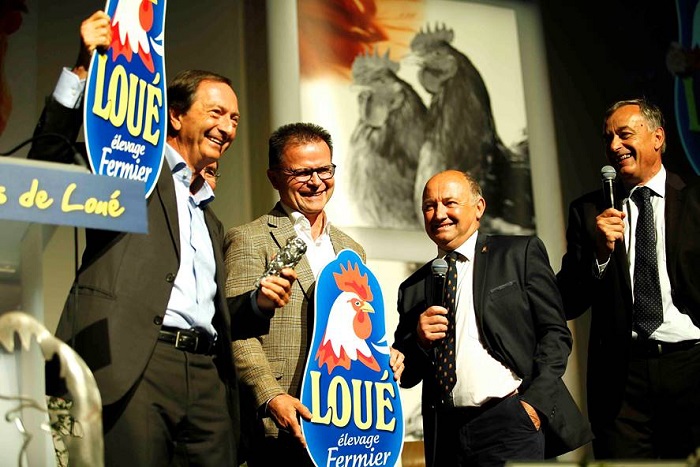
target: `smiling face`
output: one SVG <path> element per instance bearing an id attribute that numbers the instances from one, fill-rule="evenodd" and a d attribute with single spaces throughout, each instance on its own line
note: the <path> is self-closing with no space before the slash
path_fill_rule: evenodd
<path id="1" fill-rule="evenodd" d="M 189 109 L 181 113 L 173 109 L 169 110 L 170 122 L 175 134 L 168 138 L 168 143 L 176 149 L 194 172 L 198 172 L 208 165 L 218 160 L 228 148 L 235 137 L 240 116 L 238 109 L 238 103 L 236 95 L 231 87 L 225 83 L 205 80 L 200 83 L 198 87 Z"/>
<path id="2" fill-rule="evenodd" d="M 635 105 L 624 105 L 613 112 L 606 120 L 604 132 L 605 150 L 608 161 L 616 169 L 624 184 L 629 189 L 638 185 L 647 183 L 661 168 L 661 156 L 665 135 L 662 127 L 653 128 L 640 111 L 639 106 Z"/>
<path id="3" fill-rule="evenodd" d="M 465 174 L 457 171 L 446 171 L 433 176 L 427 183 L 424 190 L 422 208 L 426 232 L 433 242 L 445 251 L 451 251 L 462 245 L 479 227 L 481 218 L 485 210 L 486 205 L 484 199 L 473 191 L 472 187 Z"/>
<path id="4" fill-rule="evenodd" d="M 293 176 L 288 174 L 284 171 L 326 167 L 332 163 L 330 147 L 321 139 L 309 142 L 301 143 L 290 143 L 284 148 L 280 166 L 276 168 L 268 170 L 268 176 L 274 188 L 279 191 L 281 201 L 288 206 L 302 213 L 313 225 L 317 218 L 323 211 L 334 190 L 334 177 L 322 181 L 316 172 L 308 180 L 302 183 Z"/>

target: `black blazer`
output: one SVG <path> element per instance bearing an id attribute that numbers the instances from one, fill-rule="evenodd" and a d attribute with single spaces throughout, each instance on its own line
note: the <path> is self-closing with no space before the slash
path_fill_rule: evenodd
<path id="1" fill-rule="evenodd" d="M 627 255 L 623 244 L 617 244 L 602 278 L 598 279 L 594 276 L 595 258 L 595 218 L 605 207 L 602 190 L 586 194 L 570 204 L 567 232 L 567 247 L 557 279 L 562 295 L 567 319 L 573 319 L 581 315 L 590 307 L 592 311 L 588 358 L 588 412 L 592 422 L 611 420 L 617 413 L 621 404 L 626 377 L 632 330 L 632 294 Z M 666 266 L 672 289 L 673 302 L 679 310 L 689 315 L 695 325 L 700 327 L 700 185 L 697 178 L 687 187 L 677 175 L 667 172 L 665 204 L 666 250 Z M 624 196 L 622 188 L 618 186 L 616 199 L 621 200 Z"/>
<path id="2" fill-rule="evenodd" d="M 104 405 L 112 404 L 122 398 L 140 378 L 155 347 L 180 261 L 179 227 L 174 183 L 167 165 L 162 170 L 155 188 L 147 202 L 148 234 L 124 233 L 91 229 L 86 229 L 86 244 L 81 267 L 61 316 L 56 333 L 57 337 L 72 345 L 86 362 L 95 376 Z M 220 376 L 228 388 L 230 410 L 237 439 L 239 434 L 239 410 L 237 381 L 231 353 L 232 321 L 224 292 L 226 275 L 223 256 L 223 226 L 211 209 L 205 206 L 204 214 L 215 256 L 217 289 L 213 324 L 218 334 L 216 346 L 216 362 Z M 35 134 L 58 133 L 75 139 L 81 123 L 80 109 L 67 109 L 49 97 Z M 73 162 L 72 151 L 50 139 L 39 139 L 32 147 L 28 158 L 66 162 Z M 263 319 L 250 316 L 248 320 Z"/>
<path id="3" fill-rule="evenodd" d="M 561 300 L 543 242 L 535 237 L 491 236 L 479 234 L 477 239 L 473 289 L 476 318 L 484 344 L 492 355 L 524 380 L 519 390 L 521 398 L 537 409 L 542 419 L 546 440 L 545 447 L 548 458 L 574 449 L 590 441 L 593 435 L 561 378 L 564 373 L 571 348 L 571 334 L 565 322 Z M 423 380 L 423 417 L 427 466 L 432 464 L 434 458 L 437 391 L 432 351 L 425 352 L 418 345 L 415 331 L 419 315 L 429 306 L 430 263 L 427 263 L 400 285 L 398 304 L 400 319 L 395 335 L 395 347 L 404 352 L 406 367 L 402 376 L 402 386 L 410 387 Z"/>

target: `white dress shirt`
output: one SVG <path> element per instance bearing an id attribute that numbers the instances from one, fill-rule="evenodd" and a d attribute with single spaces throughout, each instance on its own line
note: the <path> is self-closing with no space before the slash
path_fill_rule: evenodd
<path id="1" fill-rule="evenodd" d="M 663 323 L 651 334 L 650 339 L 658 340 L 664 342 L 675 342 L 692 339 L 700 339 L 700 329 L 695 326 L 689 316 L 679 311 L 672 301 L 672 290 L 667 269 L 666 250 L 665 208 L 666 169 L 662 166 L 661 170 L 645 185 L 652 191 L 651 202 L 653 209 L 656 234 L 656 249 L 663 308 Z M 628 267 L 632 289 L 634 291 L 634 275 L 636 226 L 639 215 L 639 211 L 636 204 L 628 197 L 621 202 L 625 214 L 624 245 L 629 262 Z M 633 337 L 637 338 L 637 333 L 632 331 Z M 631 190 L 630 194 L 635 191 L 636 187 Z"/>
<path id="2" fill-rule="evenodd" d="M 452 392 L 454 405 L 460 407 L 480 406 L 492 398 L 502 398 L 514 392 L 522 382 L 512 371 L 490 355 L 482 343 L 477 324 L 474 304 L 473 283 L 475 250 L 478 232 L 476 230 L 468 240 L 455 250 L 458 254 L 457 269 L 458 276 L 456 302 L 456 372 L 457 380 Z"/>

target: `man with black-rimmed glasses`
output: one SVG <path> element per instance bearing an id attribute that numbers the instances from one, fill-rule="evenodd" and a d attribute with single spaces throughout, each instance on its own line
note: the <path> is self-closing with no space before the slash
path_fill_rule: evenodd
<path id="1" fill-rule="evenodd" d="M 305 443 L 298 420 L 299 416 L 310 419 L 311 413 L 299 400 L 302 378 L 313 329 L 313 295 L 315 279 L 323 268 L 343 249 L 352 249 L 366 261 L 364 248 L 330 223 L 324 209 L 333 194 L 336 167 L 332 162 L 332 140 L 330 134 L 320 126 L 308 123 L 294 123 L 280 127 L 270 136 L 268 178 L 280 196 L 280 200 L 270 212 L 251 222 L 228 231 L 225 240 L 227 272 L 226 294 L 242 308 L 255 306 L 255 282 L 265 272 L 270 261 L 290 237 L 298 236 L 307 244 L 307 251 L 296 268 L 297 278 L 292 287 L 291 297 L 287 305 L 277 310 L 257 310 L 263 313 L 274 314 L 267 329 L 261 330 L 259 336 L 233 342 L 234 359 L 242 389 L 241 407 L 243 418 L 243 438 L 247 443 L 247 462 L 250 467 L 276 465 L 312 466 L 312 462 L 305 449 Z M 391 362 L 397 378 L 403 357 L 392 352 Z"/>

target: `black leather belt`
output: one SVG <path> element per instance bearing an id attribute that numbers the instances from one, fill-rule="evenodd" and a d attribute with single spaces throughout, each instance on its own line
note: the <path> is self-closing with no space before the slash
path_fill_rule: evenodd
<path id="1" fill-rule="evenodd" d="M 214 342 L 208 334 L 194 330 L 185 330 L 177 328 L 162 326 L 157 340 L 173 345 L 177 349 L 198 354 L 210 355 L 214 353 Z"/>
<path id="2" fill-rule="evenodd" d="M 681 342 L 665 342 L 648 339 L 632 339 L 630 350 L 632 356 L 643 357 L 652 357 L 679 351 L 689 350 L 695 346 L 700 344 L 700 339 L 680 341 Z"/>

